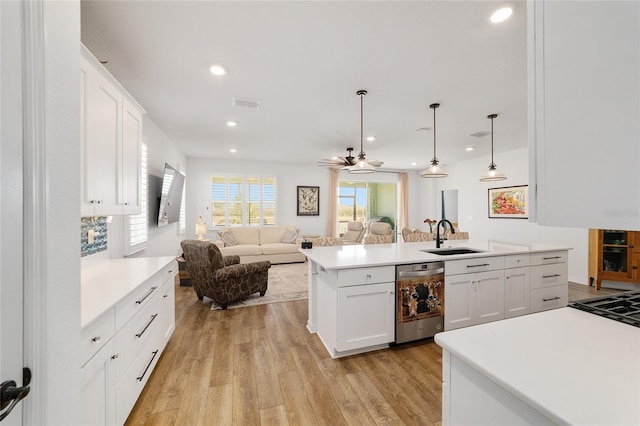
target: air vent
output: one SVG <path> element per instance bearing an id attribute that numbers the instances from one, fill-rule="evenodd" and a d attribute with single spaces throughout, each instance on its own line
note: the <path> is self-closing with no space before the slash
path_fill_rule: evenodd
<path id="1" fill-rule="evenodd" d="M 232 97 L 232 105 L 238 107 L 248 108 L 255 109 L 259 109 L 261 104 L 261 101 L 256 99 L 242 98 L 238 97 Z"/>
<path id="2" fill-rule="evenodd" d="M 473 133 L 469 136 L 475 137 L 479 137 L 477 138 L 488 136 L 486 135 L 490 135 L 490 132 L 484 131 L 479 131 L 474 133 Z"/>

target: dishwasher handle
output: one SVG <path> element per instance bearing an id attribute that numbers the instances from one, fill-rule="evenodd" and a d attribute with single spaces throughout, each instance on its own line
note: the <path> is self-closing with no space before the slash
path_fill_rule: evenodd
<path id="1" fill-rule="evenodd" d="M 426 277 L 445 273 L 444 272 L 444 268 L 437 269 L 428 270 L 408 271 L 397 271 L 398 278 L 407 277 Z"/>

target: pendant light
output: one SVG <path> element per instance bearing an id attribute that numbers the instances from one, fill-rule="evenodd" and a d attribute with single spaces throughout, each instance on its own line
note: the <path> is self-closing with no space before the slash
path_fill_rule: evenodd
<path id="1" fill-rule="evenodd" d="M 430 107 L 433 111 L 434 118 L 433 131 L 433 157 L 431 161 L 431 166 L 426 170 L 421 173 L 421 178 L 439 178 L 448 176 L 447 172 L 440 168 L 439 161 L 436 156 L 436 110 L 441 104 L 435 103 L 430 105 Z"/>
<path id="2" fill-rule="evenodd" d="M 361 149 L 359 154 L 357 163 L 353 166 L 349 167 L 348 172 L 354 174 L 366 174 L 373 173 L 376 171 L 374 166 L 368 163 L 365 156 L 363 145 L 363 97 L 368 94 L 366 90 L 359 90 L 356 95 L 360 96 L 361 112 Z"/>
<path id="3" fill-rule="evenodd" d="M 491 162 L 486 173 L 479 179 L 482 182 L 489 182 L 505 180 L 507 179 L 506 175 L 497 171 L 497 166 L 493 160 L 493 136 L 494 132 L 493 125 L 493 121 L 497 116 L 497 114 L 491 114 L 487 116 L 491 121 Z"/>

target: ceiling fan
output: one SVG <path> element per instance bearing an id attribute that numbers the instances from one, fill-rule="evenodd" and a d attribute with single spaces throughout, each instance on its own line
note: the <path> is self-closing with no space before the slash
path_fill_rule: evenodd
<path id="1" fill-rule="evenodd" d="M 318 165 L 322 166 L 333 167 L 340 167 L 345 170 L 357 163 L 358 157 L 352 156 L 352 152 L 355 148 L 349 147 L 345 149 L 348 151 L 348 155 L 345 157 L 335 156 L 330 159 L 323 159 L 320 161 L 318 161 Z M 374 167 L 379 167 L 383 165 L 383 162 L 375 159 L 366 159 L 367 162 Z"/>

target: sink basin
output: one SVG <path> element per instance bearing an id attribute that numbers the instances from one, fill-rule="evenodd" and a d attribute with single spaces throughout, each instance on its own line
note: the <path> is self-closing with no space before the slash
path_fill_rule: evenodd
<path id="1" fill-rule="evenodd" d="M 465 248 L 442 248 L 440 249 L 422 250 L 422 251 L 433 254 L 446 256 L 447 255 L 458 255 L 463 254 L 480 253 L 484 251 L 480 250 Z"/>

